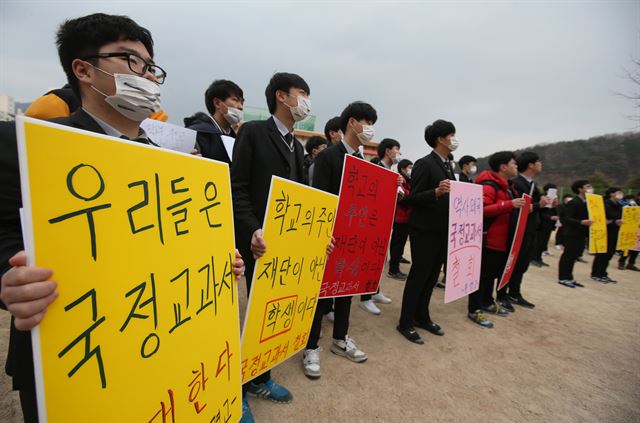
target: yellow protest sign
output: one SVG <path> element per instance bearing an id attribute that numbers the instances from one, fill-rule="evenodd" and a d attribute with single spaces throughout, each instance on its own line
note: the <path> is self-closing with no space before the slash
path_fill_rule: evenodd
<path id="1" fill-rule="evenodd" d="M 589 218 L 592 222 L 589 228 L 589 253 L 607 253 L 607 225 L 603 198 L 601 195 L 593 194 L 586 194 L 587 205 Z"/>
<path id="2" fill-rule="evenodd" d="M 619 231 L 616 250 L 621 250 L 626 252 L 627 250 L 635 248 L 637 243 L 640 218 L 640 207 L 636 206 L 631 207 L 624 207 L 622 210 L 622 224 Z"/>
<path id="3" fill-rule="evenodd" d="M 231 269 L 234 258 L 234 235 L 228 165 L 196 157 L 26 118 L 17 119 L 27 253 L 31 264 L 53 269 L 60 296 L 49 308 L 43 322 L 32 332 L 40 421 L 59 422 L 143 422 L 208 422 L 215 418 L 237 422 L 241 415 L 239 320 L 236 283 Z"/>
<path id="4" fill-rule="evenodd" d="M 245 382 L 271 369 L 305 347 L 314 316 L 326 261 L 326 249 L 331 239 L 338 197 L 291 181 L 274 176 L 272 180 L 263 228 L 267 252 L 256 262 L 242 337 L 242 377 Z"/>

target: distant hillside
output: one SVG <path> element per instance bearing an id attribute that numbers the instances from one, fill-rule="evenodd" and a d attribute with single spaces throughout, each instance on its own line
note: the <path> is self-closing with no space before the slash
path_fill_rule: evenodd
<path id="1" fill-rule="evenodd" d="M 561 186 L 569 186 L 574 180 L 583 178 L 591 180 L 594 186 L 605 187 L 611 185 L 627 188 L 640 189 L 640 132 L 606 135 L 591 138 L 587 140 L 565 141 L 547 144 L 541 144 L 524 149 L 516 150 L 516 155 L 524 151 L 534 151 L 540 156 L 543 163 L 543 171 L 539 178 L 540 184 L 551 182 Z M 479 158 L 479 169 L 488 169 L 488 157 Z"/>

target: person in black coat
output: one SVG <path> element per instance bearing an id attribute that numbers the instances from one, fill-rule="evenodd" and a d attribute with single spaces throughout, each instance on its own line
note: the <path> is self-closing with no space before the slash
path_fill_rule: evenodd
<path id="1" fill-rule="evenodd" d="M 412 170 L 412 189 L 410 195 L 403 198 L 400 203 L 412 206 L 412 213 L 409 219 L 409 233 L 411 249 L 412 263 L 405 285 L 400 318 L 397 330 L 410 341 L 419 344 L 425 343 L 415 329 L 416 326 L 438 335 L 445 334 L 440 326 L 432 321 L 429 311 L 429 305 L 432 293 L 447 252 L 450 181 L 455 179 L 451 162 L 451 153 L 459 145 L 455 137 L 455 127 L 450 121 L 438 120 L 425 128 L 425 140 L 433 150 L 430 154 L 416 161 Z"/>
<path id="2" fill-rule="evenodd" d="M 604 283 L 614 283 L 617 282 L 608 276 L 607 269 L 609 263 L 615 252 L 617 243 L 619 230 L 622 223 L 622 206 L 621 202 L 624 196 L 622 189 L 615 187 L 610 187 L 605 191 L 604 198 L 605 213 L 607 222 L 607 253 L 596 253 L 592 265 L 591 278 L 596 281 Z"/>
<path id="3" fill-rule="evenodd" d="M 540 223 L 538 227 L 537 234 L 536 245 L 534 255 L 531 261 L 535 261 L 542 262 L 542 256 L 548 249 L 548 245 L 551 234 L 556 229 L 556 222 L 559 220 L 558 215 L 557 207 L 553 207 L 547 206 L 548 207 L 541 208 L 539 213 L 540 217 Z M 558 187 L 554 184 L 546 184 L 543 188 L 544 192 L 548 193 L 549 189 L 555 189 Z"/>
<path id="4" fill-rule="evenodd" d="M 263 255 L 268 247 L 263 238 L 262 226 L 265 216 L 272 175 L 303 183 L 303 165 L 304 153 L 303 146 L 295 137 L 293 127 L 294 123 L 307 117 L 310 112 L 309 87 L 303 78 L 295 74 L 285 73 L 275 73 L 271 79 L 265 91 L 266 98 L 271 117 L 264 121 L 253 121 L 242 124 L 234 145 L 231 169 L 231 180 L 236 242 L 246 264 L 245 274 L 248 292 L 250 290 L 255 266 L 255 260 Z M 245 384 L 244 390 L 254 395 L 269 399 L 276 402 L 290 402 L 293 397 L 288 390 L 271 380 L 269 371 Z"/>
<path id="5" fill-rule="evenodd" d="M 125 60 L 120 57 L 104 57 L 86 58 L 86 50 L 96 49 L 96 53 L 109 52 L 133 52 L 147 63 L 153 63 L 153 42 L 150 33 L 127 17 L 101 14 L 94 14 L 65 22 L 59 29 L 57 42 L 63 68 L 70 84 L 78 98 L 82 98 L 82 107 L 68 117 L 52 120 L 56 123 L 101 134 L 123 137 L 145 143 L 150 143 L 140 126 L 140 121 L 127 116 L 120 109 L 105 102 L 105 95 L 116 95 L 114 77 L 108 74 L 120 73 L 136 75 Z M 12 316 L 9 350 L 6 365 L 7 372 L 13 379 L 13 388 L 19 390 L 24 420 L 28 422 L 38 422 L 30 331 L 44 318 L 47 306 L 57 298 L 56 283 L 50 279 L 53 271 L 26 265 L 18 210 L 21 206 L 20 182 L 17 153 L 15 126 L 13 122 L 0 125 L 0 258 L 0 271 L 2 278 L 0 297 L 2 307 L 8 309 Z M 137 74 L 154 82 L 165 77 L 164 71 L 159 68 Z M 160 105 L 142 101 L 136 106 L 128 105 L 139 113 L 143 107 L 152 108 Z"/>
<path id="6" fill-rule="evenodd" d="M 581 283 L 577 282 L 573 277 L 573 267 L 577 259 L 582 253 L 588 233 L 589 226 L 593 223 L 588 216 L 588 211 L 586 201 L 586 194 L 594 192 L 591 184 L 586 180 L 577 180 L 572 185 L 573 192 L 577 194 L 564 208 L 563 212 L 560 216 L 561 222 L 563 226 L 563 234 L 564 250 L 559 262 L 559 283 L 570 288 L 583 287 Z"/>
<path id="7" fill-rule="evenodd" d="M 466 155 L 462 156 L 458 162 L 460 168 L 459 179 L 460 182 L 474 183 L 473 177 L 477 172 L 477 159 L 472 156 Z"/>
<path id="8" fill-rule="evenodd" d="M 243 115 L 243 107 L 244 101 L 242 89 L 232 81 L 226 80 L 215 80 L 208 88 L 205 93 L 205 104 L 210 115 L 200 112 L 184 119 L 185 128 L 197 131 L 196 148 L 204 157 L 230 164 L 231 158 L 226 149 L 221 137 L 225 135 L 236 139 L 235 128 L 241 123 Z"/>

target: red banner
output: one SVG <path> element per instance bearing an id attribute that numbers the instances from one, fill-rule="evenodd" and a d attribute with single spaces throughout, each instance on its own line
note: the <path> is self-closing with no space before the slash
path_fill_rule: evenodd
<path id="1" fill-rule="evenodd" d="M 529 194 L 524 194 L 523 197 L 526 203 L 519 211 L 517 223 L 514 238 L 508 255 L 506 264 L 499 285 L 498 289 L 501 289 L 509 283 L 512 274 L 519 254 L 527 223 L 530 207 L 532 202 L 532 198 Z"/>
<path id="2" fill-rule="evenodd" d="M 320 292 L 320 298 L 348 296 L 377 292 L 385 260 L 393 223 L 397 196 L 397 182 L 398 174 L 382 167 L 350 155 L 346 155 L 344 164 L 338 205 L 333 233 L 335 240 L 335 249 L 328 259 Z"/>

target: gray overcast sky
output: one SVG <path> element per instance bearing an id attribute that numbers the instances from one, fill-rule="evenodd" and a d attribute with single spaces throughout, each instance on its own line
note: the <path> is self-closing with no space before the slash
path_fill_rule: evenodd
<path id="1" fill-rule="evenodd" d="M 639 90 L 624 78 L 624 68 L 631 69 L 632 58 L 640 58 L 640 1 L 532 2 L 313 1 L 263 2 L 113 1 L 108 2 L 16 1 L 0 0 L 0 94 L 12 95 L 18 101 L 30 101 L 49 88 L 66 82 L 55 52 L 54 34 L 61 21 L 95 12 L 126 14 L 152 31 L 156 47 L 155 61 L 166 69 L 169 77 L 162 87 L 163 105 L 173 123 L 182 124 L 183 117 L 204 109 L 203 92 L 213 79 L 231 79 L 243 87 L 247 106 L 266 107 L 264 89 L 271 75 L 278 70 L 301 74 L 311 87 L 312 113 L 318 116 L 316 130 L 322 131 L 326 121 L 354 100 L 368 101 L 377 109 L 376 140 L 391 136 L 401 142 L 404 156 L 414 160 L 429 152 L 423 137 L 424 126 L 440 117 L 454 122 L 461 145 L 455 156 L 467 154 L 483 156 L 502 149 L 515 149 L 539 143 L 575 139 L 639 129 L 626 117 L 637 112 L 629 101 L 614 94 Z"/>

